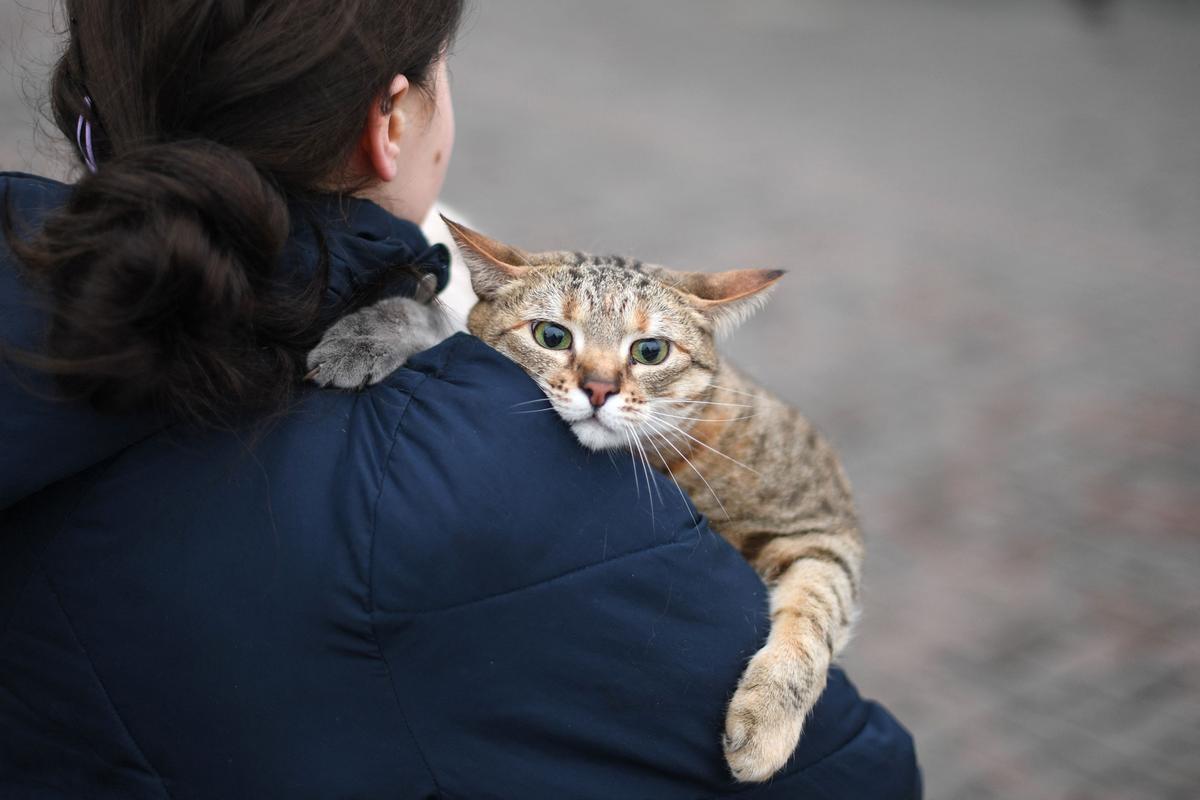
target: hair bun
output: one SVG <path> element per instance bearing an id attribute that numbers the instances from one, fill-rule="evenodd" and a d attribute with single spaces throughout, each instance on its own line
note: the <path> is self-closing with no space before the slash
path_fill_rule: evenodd
<path id="1" fill-rule="evenodd" d="M 63 209 L 48 219 L 36 238 L 13 247 L 49 291 L 54 304 L 44 367 L 58 374 L 70 395 L 84 397 L 105 411 L 150 406 L 212 421 L 233 411 L 278 405 L 287 386 L 278 376 L 298 369 L 294 312 L 286 330 L 279 329 L 288 315 L 272 315 L 272 275 L 289 232 L 289 212 L 282 196 L 248 159 L 212 141 L 183 141 L 153 145 L 105 160 L 97 173 L 83 177 Z"/>

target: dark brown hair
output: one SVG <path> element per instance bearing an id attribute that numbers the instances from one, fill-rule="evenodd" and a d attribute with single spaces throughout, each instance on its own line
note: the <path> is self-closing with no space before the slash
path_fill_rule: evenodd
<path id="1" fill-rule="evenodd" d="M 50 325 L 44 353 L 29 362 L 58 376 L 65 390 L 107 411 L 149 407 L 211 422 L 239 412 L 281 409 L 298 384 L 306 351 L 319 339 L 319 305 L 328 277 L 321 269 L 311 285 L 284 284 L 273 275 L 292 223 L 285 198 L 332 187 L 348 190 L 345 170 L 373 103 L 379 103 L 392 76 L 403 73 L 415 87 L 430 93 L 434 67 L 452 40 L 463 10 L 460 0 L 65 0 L 70 34 L 49 88 L 55 124 L 74 142 L 79 114 L 92 121 L 98 171 L 81 177 L 65 206 L 29 237 L 15 237 L 12 221 L 5 218 L 10 247 L 50 299 Z"/>

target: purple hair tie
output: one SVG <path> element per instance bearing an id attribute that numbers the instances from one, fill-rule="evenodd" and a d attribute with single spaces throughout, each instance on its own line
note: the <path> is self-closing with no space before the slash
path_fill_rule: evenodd
<path id="1" fill-rule="evenodd" d="M 77 145 L 83 157 L 88 170 L 94 174 L 97 170 L 97 166 L 93 149 L 92 123 L 81 113 L 77 118 L 76 135 Z M 85 95 L 84 101 L 89 111 L 93 110 L 93 104 L 91 98 Z"/>

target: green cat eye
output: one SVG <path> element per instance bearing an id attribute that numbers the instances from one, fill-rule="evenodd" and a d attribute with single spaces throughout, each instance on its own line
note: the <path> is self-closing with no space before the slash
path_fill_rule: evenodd
<path id="1" fill-rule="evenodd" d="M 534 323 L 532 331 L 535 339 L 542 346 L 552 350 L 564 350 L 569 349 L 572 343 L 572 337 L 569 331 L 561 326 L 549 321 L 539 321 Z"/>
<path id="2" fill-rule="evenodd" d="M 656 365 L 662 363 L 668 355 L 670 346 L 666 340 L 660 339 L 644 339 L 634 342 L 631 348 L 631 357 L 638 363 L 649 365 Z"/>

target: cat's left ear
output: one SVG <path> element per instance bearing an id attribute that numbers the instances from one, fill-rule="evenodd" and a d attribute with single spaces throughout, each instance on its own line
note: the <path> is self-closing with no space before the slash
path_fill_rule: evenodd
<path id="1" fill-rule="evenodd" d="M 452 235 L 470 271 L 473 288 L 480 298 L 486 300 L 494 296 L 506 285 L 525 276 L 531 268 L 528 254 L 517 248 L 492 239 L 451 220 L 443 215 L 442 218 Z"/>
<path id="2" fill-rule="evenodd" d="M 669 284 L 683 293 L 694 306 L 710 319 L 718 330 L 726 331 L 736 327 L 767 301 L 769 291 L 786 272 L 782 270 L 744 269 L 715 273 L 666 271 L 664 276 Z"/>

